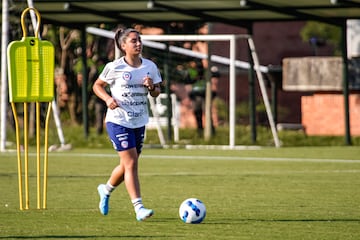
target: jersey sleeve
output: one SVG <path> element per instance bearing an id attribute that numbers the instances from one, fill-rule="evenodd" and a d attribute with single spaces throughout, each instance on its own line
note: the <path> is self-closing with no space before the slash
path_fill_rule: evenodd
<path id="1" fill-rule="evenodd" d="M 155 84 L 160 83 L 162 82 L 162 78 L 160 72 L 155 63 L 153 63 L 153 77 L 152 75 L 153 83 Z"/>
<path id="2" fill-rule="evenodd" d="M 103 81 L 109 84 L 112 84 L 115 78 L 114 73 L 113 67 L 113 63 L 111 62 L 110 62 L 106 64 L 104 68 L 100 74 L 98 78 Z"/>

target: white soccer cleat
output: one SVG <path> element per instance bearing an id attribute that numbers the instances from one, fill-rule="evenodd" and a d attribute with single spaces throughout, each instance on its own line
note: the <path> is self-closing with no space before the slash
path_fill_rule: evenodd
<path id="1" fill-rule="evenodd" d="M 151 209 L 147 209 L 143 207 L 142 207 L 137 211 L 136 215 L 136 219 L 139 221 L 143 221 L 150 217 L 154 214 L 154 211 Z"/>
<path id="2" fill-rule="evenodd" d="M 105 184 L 101 184 L 97 187 L 100 198 L 99 207 L 101 214 L 106 215 L 108 214 L 109 208 L 109 200 L 110 196 L 106 194 L 105 193 Z"/>

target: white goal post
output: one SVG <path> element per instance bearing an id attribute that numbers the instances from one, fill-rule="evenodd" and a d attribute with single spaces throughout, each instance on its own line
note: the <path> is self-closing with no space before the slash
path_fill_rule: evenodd
<path id="1" fill-rule="evenodd" d="M 276 147 L 280 147 L 280 142 L 278 136 L 265 86 L 262 72 L 266 72 L 268 71 L 267 67 L 260 66 L 252 37 L 246 34 L 240 34 L 236 35 L 232 34 L 214 34 L 210 35 L 141 35 L 144 46 L 152 47 L 165 50 L 167 48 L 166 44 L 160 43 L 160 41 L 229 41 L 230 47 L 229 54 L 229 58 L 213 55 L 210 58 L 211 61 L 229 65 L 229 118 L 229 148 L 235 148 L 235 130 L 236 94 L 236 66 L 245 69 L 249 69 L 251 65 L 246 62 L 236 60 L 236 39 L 246 39 L 250 49 L 254 64 L 254 69 L 259 82 L 259 84 L 270 126 Z M 207 58 L 207 54 L 202 54 L 194 52 L 190 50 L 174 46 L 169 46 L 169 51 L 180 53 L 203 59 Z M 88 33 L 113 39 L 115 34 L 114 32 L 93 27 L 87 27 L 86 30 Z"/>

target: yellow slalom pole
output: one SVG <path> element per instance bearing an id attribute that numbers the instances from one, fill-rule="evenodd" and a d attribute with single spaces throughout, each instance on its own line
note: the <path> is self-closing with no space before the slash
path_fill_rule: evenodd
<path id="1" fill-rule="evenodd" d="M 36 142 L 37 162 L 36 166 L 37 168 L 37 209 L 40 209 L 41 207 L 41 194 L 40 183 L 41 179 L 40 162 L 40 104 L 37 100 L 36 105 Z"/>
<path id="2" fill-rule="evenodd" d="M 48 166 L 48 136 L 49 124 L 49 120 L 51 115 L 51 111 L 52 105 L 50 101 L 48 104 L 48 108 L 46 117 L 45 126 L 45 131 L 44 150 L 44 163 L 43 182 L 43 209 L 46 209 L 47 205 L 47 184 Z"/>
<path id="3" fill-rule="evenodd" d="M 24 110 L 23 108 L 24 114 L 24 157 L 25 167 L 24 171 L 25 185 L 25 209 L 29 209 L 29 183 L 28 164 L 28 103 L 26 102 L 24 102 Z"/>
<path id="4" fill-rule="evenodd" d="M 17 153 L 18 171 L 18 176 L 19 194 L 19 202 L 20 210 L 23 210 L 23 201 L 22 176 L 22 165 L 21 156 L 20 141 L 19 126 L 17 113 L 16 106 L 14 102 L 11 102 L 11 105 L 13 113 L 15 123 L 16 135 L 16 145 Z"/>

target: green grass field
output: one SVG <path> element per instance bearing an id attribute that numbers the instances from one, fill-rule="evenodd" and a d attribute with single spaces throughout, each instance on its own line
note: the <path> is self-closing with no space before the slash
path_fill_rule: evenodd
<path id="1" fill-rule="evenodd" d="M 146 206 L 155 210 L 155 215 L 144 222 L 137 222 L 129 199 L 123 184 L 111 196 L 109 215 L 104 217 L 98 212 L 98 197 L 96 189 L 98 184 L 106 181 L 112 169 L 118 162 L 116 154 L 112 149 L 77 149 L 67 152 L 53 152 L 49 154 L 48 198 L 48 210 L 36 210 L 36 196 L 34 168 L 34 153 L 30 155 L 31 176 L 30 181 L 31 189 L 30 204 L 33 210 L 19 211 L 16 153 L 0 153 L 0 239 L 207 239 L 327 239 L 360 239 L 360 147 L 320 147 L 274 148 L 270 147 L 257 150 L 227 150 L 144 149 L 140 162 L 140 176 L 143 199 Z M 205 203 L 207 208 L 207 216 L 203 223 L 195 225 L 182 223 L 178 215 L 178 209 L 181 202 L 188 197 L 197 197 Z"/>

